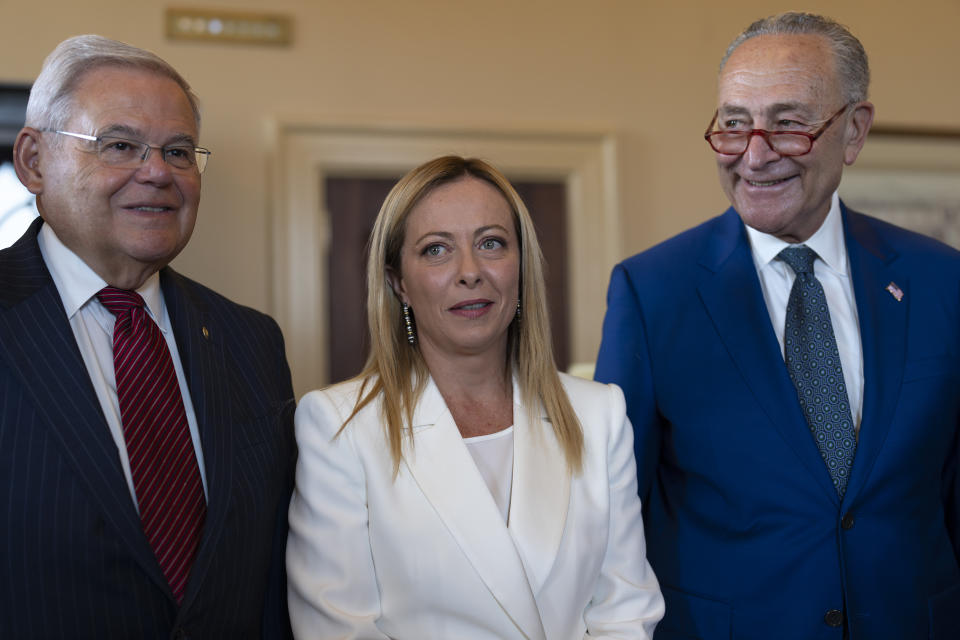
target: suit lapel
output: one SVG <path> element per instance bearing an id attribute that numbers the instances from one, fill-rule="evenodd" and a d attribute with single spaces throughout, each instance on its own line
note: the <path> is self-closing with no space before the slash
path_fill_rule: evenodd
<path id="1" fill-rule="evenodd" d="M 42 259 L 36 239 L 40 221 L 4 256 L 12 258 L 15 268 L 4 262 L 0 267 L 2 298 L 0 302 L 0 348 L 12 374 L 20 378 L 24 390 L 79 480 L 85 487 L 91 500 L 98 505 L 106 522 L 115 530 L 147 575 L 169 593 L 169 588 L 145 536 L 124 476 L 117 449 L 91 382 L 57 290 Z"/>
<path id="2" fill-rule="evenodd" d="M 845 502 L 853 500 L 866 482 L 891 425 L 905 364 L 907 319 L 911 298 L 908 278 L 895 268 L 897 253 L 877 236 L 874 230 L 860 214 L 851 211 L 842 205 L 844 229 L 859 323 L 864 362 L 864 397 L 861 427 L 849 485 L 845 497 Z M 904 292 L 899 302 L 886 288 L 892 282 Z"/>
<path id="3" fill-rule="evenodd" d="M 795 388 L 790 380 L 763 296 L 745 229 L 736 212 L 731 208 L 715 222 L 714 232 L 699 262 L 708 271 L 698 288 L 702 301 L 734 363 L 768 418 L 831 500 L 838 503 L 837 494 L 799 406 Z"/>
<path id="4" fill-rule="evenodd" d="M 546 638 L 539 612 L 520 557 L 501 515 L 467 448 L 435 384 L 430 379 L 414 415 L 414 446 L 405 453 L 404 463 L 440 518 L 494 597 L 515 623 L 530 638 Z"/>
<path id="5" fill-rule="evenodd" d="M 233 439 L 229 437 L 229 426 L 237 422 L 231 418 L 231 413 L 239 400 L 231 401 L 229 388 L 230 366 L 227 362 L 222 340 L 224 328 L 218 325 L 204 302 L 190 294 L 180 275 L 167 267 L 161 271 L 161 285 L 197 420 L 204 460 L 208 497 L 208 507 L 202 535 L 182 605 L 184 610 L 200 590 L 225 527 L 231 503 L 231 493 L 233 470 Z"/>
<path id="6" fill-rule="evenodd" d="M 563 534 L 569 504 L 571 480 L 565 457 L 550 423 L 542 411 L 542 406 L 524 407 L 520 401 L 519 388 L 514 382 L 514 464 L 509 529 L 524 562 L 534 593 L 539 592 L 555 561 Z"/>

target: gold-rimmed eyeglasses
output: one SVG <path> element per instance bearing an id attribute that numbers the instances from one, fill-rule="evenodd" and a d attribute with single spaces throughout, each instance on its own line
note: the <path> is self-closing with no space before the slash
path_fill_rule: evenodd
<path id="1" fill-rule="evenodd" d="M 753 136 L 760 135 L 773 151 L 782 156 L 801 156 L 810 152 L 814 143 L 840 115 L 846 111 L 850 104 L 846 104 L 822 124 L 816 131 L 812 132 L 754 129 L 730 129 L 712 130 L 718 119 L 718 112 L 715 113 L 704 135 L 705 139 L 714 151 L 723 155 L 741 155 L 746 151 Z"/>
<path id="2" fill-rule="evenodd" d="M 153 146 L 141 141 L 115 136 L 95 136 L 60 130 L 46 130 L 54 133 L 77 138 L 95 143 L 96 154 L 99 160 L 107 166 L 132 169 L 137 168 L 145 162 L 151 150 L 155 149 L 159 150 L 164 161 L 172 167 L 181 170 L 191 170 L 195 168 L 201 174 L 204 170 L 211 152 L 207 149 L 183 143 L 177 143 L 160 146 Z"/>

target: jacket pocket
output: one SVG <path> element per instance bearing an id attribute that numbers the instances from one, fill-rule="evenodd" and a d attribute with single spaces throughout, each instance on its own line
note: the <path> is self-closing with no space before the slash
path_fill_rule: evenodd
<path id="1" fill-rule="evenodd" d="M 656 628 L 655 636 L 657 640 L 730 640 L 732 633 L 732 613 L 730 605 L 723 602 L 694 595 L 684 591 L 661 585 L 666 605 L 666 615 Z"/>
<path id="2" fill-rule="evenodd" d="M 933 596 L 929 600 L 930 640 L 956 640 L 960 631 L 960 583 L 956 583 L 949 588 Z"/>
<path id="3" fill-rule="evenodd" d="M 292 398 L 272 405 L 260 415 L 238 422 L 236 426 L 237 440 L 237 447 L 241 450 L 257 446 L 265 442 L 270 442 L 281 436 L 292 436 L 293 430 L 293 424 L 292 419 L 295 408 L 295 402 Z"/>

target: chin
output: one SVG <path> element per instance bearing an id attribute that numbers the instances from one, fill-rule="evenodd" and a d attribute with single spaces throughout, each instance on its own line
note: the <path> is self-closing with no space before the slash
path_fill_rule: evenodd
<path id="1" fill-rule="evenodd" d="M 772 212 L 767 208 L 759 206 L 752 206 L 746 207 L 742 210 L 735 206 L 743 222 L 747 225 L 760 232 L 776 236 L 779 235 L 786 226 L 791 216 L 790 212 L 780 211 Z"/>
<path id="2" fill-rule="evenodd" d="M 182 250 L 186 243 L 150 243 L 142 244 L 136 247 L 131 247 L 128 254 L 139 262 L 164 266 L 174 259 Z"/>

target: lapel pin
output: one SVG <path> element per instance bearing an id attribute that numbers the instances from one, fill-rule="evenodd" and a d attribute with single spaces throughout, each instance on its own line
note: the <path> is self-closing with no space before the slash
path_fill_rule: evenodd
<path id="1" fill-rule="evenodd" d="M 895 283 L 891 281 L 886 287 L 886 290 L 899 302 L 903 299 L 904 293 Z"/>
<path id="2" fill-rule="evenodd" d="M 206 326 L 202 326 L 202 334 L 205 339 L 209 340 L 209 332 Z"/>

